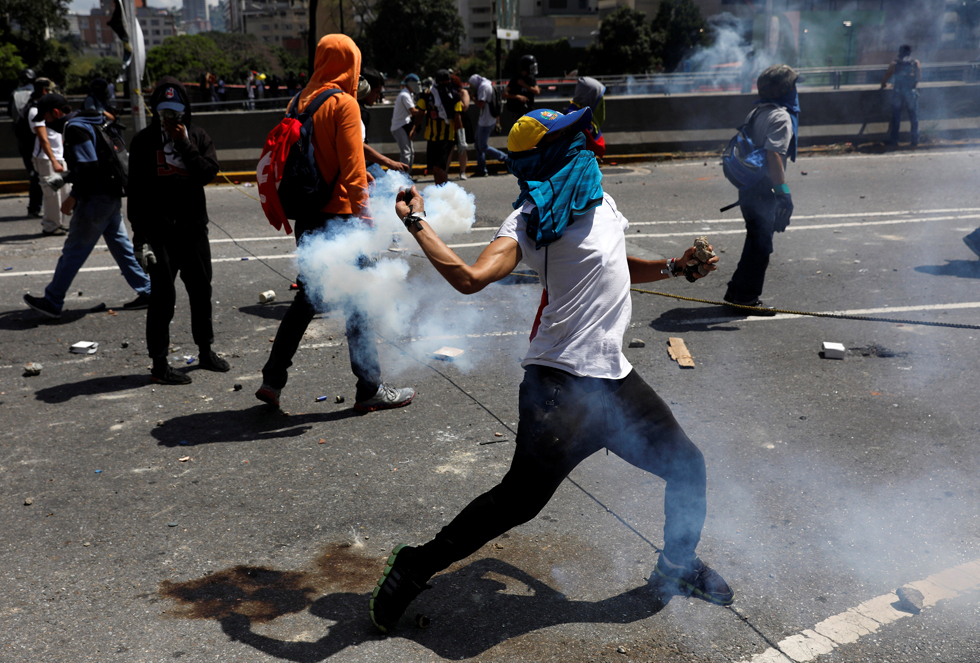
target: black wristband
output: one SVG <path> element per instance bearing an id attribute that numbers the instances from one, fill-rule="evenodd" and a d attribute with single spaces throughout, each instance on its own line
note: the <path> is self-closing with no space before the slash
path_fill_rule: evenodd
<path id="1" fill-rule="evenodd" d="M 422 218 L 414 213 L 410 213 L 410 214 L 404 217 L 403 222 L 407 231 L 413 228 L 417 231 L 421 231 L 422 229 L 421 222 Z"/>

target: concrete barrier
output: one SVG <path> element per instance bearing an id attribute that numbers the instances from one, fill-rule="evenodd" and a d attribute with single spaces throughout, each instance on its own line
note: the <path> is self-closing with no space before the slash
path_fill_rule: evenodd
<path id="1" fill-rule="evenodd" d="M 621 96 L 607 98 L 606 121 L 603 128 L 609 154 L 630 154 L 684 150 L 721 150 L 750 111 L 758 97 L 736 93 Z M 880 91 L 877 86 L 853 87 L 835 90 L 831 88 L 803 88 L 800 93 L 801 114 L 800 143 L 805 146 L 843 142 L 868 142 L 885 140 L 890 113 L 890 91 Z M 222 168 L 227 171 L 254 170 L 265 137 L 282 116 L 283 110 L 195 112 L 193 120 L 210 134 L 216 145 Z M 980 85 L 971 83 L 937 82 L 920 85 L 920 124 L 924 139 L 959 139 L 980 137 Z M 390 133 L 392 105 L 371 108 L 368 135 L 369 143 L 387 156 L 397 156 L 397 146 Z M 16 152 L 10 121 L 0 121 L 0 181 L 24 179 L 22 166 Z M 491 138 L 491 145 L 506 147 L 506 133 L 513 119 L 506 111 L 502 120 L 503 134 Z M 564 110 L 567 100 L 544 100 L 537 107 Z M 416 142 L 417 163 L 424 164 L 425 144 L 421 140 Z M 475 124 L 476 110 L 474 106 L 470 110 Z M 907 133 L 908 123 L 903 120 L 903 127 Z"/>

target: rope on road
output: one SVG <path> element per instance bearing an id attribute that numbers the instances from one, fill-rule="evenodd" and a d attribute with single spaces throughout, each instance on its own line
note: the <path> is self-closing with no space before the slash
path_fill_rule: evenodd
<path id="1" fill-rule="evenodd" d="M 243 187 L 229 179 L 227 175 L 223 171 L 219 171 L 218 174 L 222 176 L 227 182 L 233 186 L 244 195 L 256 201 L 261 203 L 260 199 L 252 195 L 245 191 Z"/>
<path id="2" fill-rule="evenodd" d="M 976 325 L 930 321 L 921 321 L 857 315 L 838 313 L 825 313 L 773 308 L 764 308 L 735 304 L 727 302 L 691 297 L 632 287 L 630 291 L 661 296 L 681 300 L 707 304 L 743 310 L 754 316 L 774 316 L 778 314 L 784 314 L 835 319 L 852 320 L 926 326 L 943 327 L 961 329 L 980 330 L 980 325 Z M 518 276 L 540 278 L 534 273 L 513 271 L 511 275 Z"/>

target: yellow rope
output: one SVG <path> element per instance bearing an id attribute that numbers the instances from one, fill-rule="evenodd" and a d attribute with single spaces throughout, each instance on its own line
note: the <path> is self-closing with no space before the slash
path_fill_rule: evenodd
<path id="1" fill-rule="evenodd" d="M 219 175 L 223 177 L 227 182 L 235 187 L 235 188 L 248 197 L 258 202 L 261 202 L 260 199 L 244 191 L 242 187 L 238 184 L 229 179 L 223 171 L 219 171 Z"/>

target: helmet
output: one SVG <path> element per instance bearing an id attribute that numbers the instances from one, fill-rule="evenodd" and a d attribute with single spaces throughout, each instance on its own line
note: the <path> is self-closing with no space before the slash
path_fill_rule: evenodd
<path id="1" fill-rule="evenodd" d="M 538 67 L 536 59 L 532 54 L 524 54 L 520 60 L 520 67 L 522 71 L 527 71 L 533 75 L 537 75 L 538 71 Z"/>
<path id="2" fill-rule="evenodd" d="M 20 72 L 19 77 L 20 83 L 23 85 L 31 84 L 35 81 L 36 75 L 33 69 L 29 68 L 26 68 Z"/>

